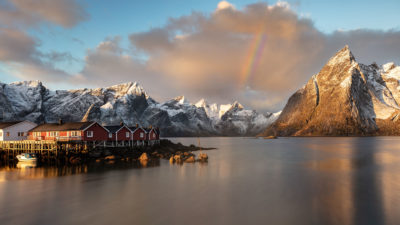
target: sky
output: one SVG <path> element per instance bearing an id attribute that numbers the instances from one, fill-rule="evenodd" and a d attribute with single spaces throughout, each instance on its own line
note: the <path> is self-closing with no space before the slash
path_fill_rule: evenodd
<path id="1" fill-rule="evenodd" d="M 39 80 L 50 89 L 69 89 L 103 87 L 131 81 L 138 81 L 152 97 L 159 101 L 164 101 L 179 95 L 184 95 L 193 103 L 204 97 L 209 103 L 225 104 L 237 100 L 247 107 L 263 112 L 273 112 L 281 110 L 289 96 L 299 88 L 328 61 L 330 57 L 347 44 L 359 62 L 367 64 L 375 62 L 382 64 L 393 61 L 398 64 L 400 59 L 400 0 L 377 1 L 367 0 L 360 1 L 326 0 L 267 1 L 248 0 L 214 1 L 206 0 L 200 1 L 190 0 L 180 1 L 150 0 L 146 1 L 100 0 L 0 0 L 0 82 L 5 83 L 28 80 Z"/>

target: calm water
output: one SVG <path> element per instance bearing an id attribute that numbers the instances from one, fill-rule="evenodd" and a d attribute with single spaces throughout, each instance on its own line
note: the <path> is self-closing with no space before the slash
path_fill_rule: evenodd
<path id="1" fill-rule="evenodd" d="M 93 168 L 85 166 L 76 168 L 30 168 L 8 169 L 4 168 L 0 170 L 0 224 L 171 224 L 175 225 L 184 224 L 302 224 L 306 225 L 315 224 L 400 224 L 400 138 L 385 137 L 381 138 L 282 138 L 275 140 L 247 139 L 243 138 L 201 138 L 202 145 L 220 148 L 208 152 L 210 159 L 208 164 L 196 164 L 170 165 L 168 161 L 162 160 L 159 165 L 143 169 L 118 167 L 106 169 Z M 187 144 L 196 143 L 197 139 L 183 138 L 174 140 Z"/>

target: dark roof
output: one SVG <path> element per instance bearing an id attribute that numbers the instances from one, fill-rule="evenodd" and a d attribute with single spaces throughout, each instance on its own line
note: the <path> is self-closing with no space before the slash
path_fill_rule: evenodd
<path id="1" fill-rule="evenodd" d="M 120 129 L 122 127 L 119 125 L 114 125 L 112 126 L 104 126 L 109 132 L 114 133 Z"/>
<path id="2" fill-rule="evenodd" d="M 0 129 L 3 129 L 14 125 L 20 123 L 24 121 L 14 121 L 12 122 L 0 122 Z"/>
<path id="3" fill-rule="evenodd" d="M 33 132 L 52 131 L 62 131 L 79 130 L 83 130 L 95 122 L 66 122 L 61 124 L 57 123 L 47 123 L 39 125 L 31 130 L 29 130 Z"/>
<path id="4" fill-rule="evenodd" d="M 129 128 L 132 132 L 139 128 L 145 130 L 141 127 L 140 127 L 132 126 L 134 127 L 129 127 Z"/>
<path id="5" fill-rule="evenodd" d="M 148 133 L 154 128 L 143 128 L 146 132 L 147 133 Z"/>

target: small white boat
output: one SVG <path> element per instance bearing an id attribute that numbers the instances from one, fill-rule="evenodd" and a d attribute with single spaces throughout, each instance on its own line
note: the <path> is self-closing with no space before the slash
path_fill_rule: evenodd
<path id="1" fill-rule="evenodd" d="M 18 161 L 24 162 L 31 161 L 37 161 L 37 157 L 35 153 L 23 153 L 18 155 L 15 157 L 19 160 Z"/>

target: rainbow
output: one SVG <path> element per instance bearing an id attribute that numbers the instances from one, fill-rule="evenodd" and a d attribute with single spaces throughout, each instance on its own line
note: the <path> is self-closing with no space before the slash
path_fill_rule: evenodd
<path id="1" fill-rule="evenodd" d="M 260 32 L 259 34 L 254 35 L 253 39 L 250 46 L 242 71 L 241 76 L 241 80 L 240 85 L 245 86 L 249 80 L 256 70 L 262 56 L 265 45 L 266 44 L 267 36 L 264 32 Z"/>

